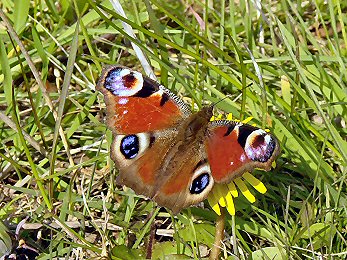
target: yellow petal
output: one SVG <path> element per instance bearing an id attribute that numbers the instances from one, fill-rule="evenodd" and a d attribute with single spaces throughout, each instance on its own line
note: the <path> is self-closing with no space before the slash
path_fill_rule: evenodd
<path id="1" fill-rule="evenodd" d="M 252 120 L 253 118 L 254 117 L 249 117 L 245 119 L 241 122 L 245 124 L 246 124 Z"/>
<path id="2" fill-rule="evenodd" d="M 213 192 L 211 192 L 208 197 L 208 199 L 207 197 L 208 201 L 212 208 L 216 213 L 216 214 L 220 216 L 221 215 L 221 211 L 217 200 L 214 195 Z"/>
<path id="3" fill-rule="evenodd" d="M 234 181 L 237 186 L 241 191 L 244 196 L 246 197 L 249 202 L 254 203 L 256 199 L 255 198 L 251 192 L 249 190 L 246 185 L 242 180 L 241 178 L 236 178 Z"/>
<path id="4" fill-rule="evenodd" d="M 219 187 L 218 188 L 216 193 L 215 191 L 215 195 L 218 194 L 219 199 L 219 203 L 221 207 L 225 207 L 227 206 L 225 197 L 228 193 L 229 191 L 226 185 L 222 184 L 217 186 Z"/>
<path id="5" fill-rule="evenodd" d="M 230 192 L 228 192 L 228 193 L 225 197 L 225 199 L 227 203 L 227 209 L 230 215 L 235 215 L 235 208 L 233 200 L 233 198 Z"/>
<path id="6" fill-rule="evenodd" d="M 221 211 L 220 207 L 218 203 L 217 203 L 213 205 L 212 208 L 215 212 L 216 214 L 220 216 L 221 215 Z"/>
<path id="7" fill-rule="evenodd" d="M 235 186 L 234 182 L 229 182 L 231 183 L 227 184 L 228 187 L 230 192 L 233 197 L 238 197 L 238 192 Z"/>
<path id="8" fill-rule="evenodd" d="M 242 177 L 247 181 L 259 192 L 263 194 L 267 191 L 267 189 L 263 183 L 255 177 L 248 172 L 246 172 Z"/>
<path id="9" fill-rule="evenodd" d="M 226 207 L 227 206 L 226 201 L 224 197 L 220 197 L 218 202 L 221 207 Z"/>
<path id="10" fill-rule="evenodd" d="M 210 121 L 212 121 L 216 120 L 215 117 L 216 116 L 212 116 L 210 119 Z"/>
<path id="11" fill-rule="evenodd" d="M 228 114 L 226 119 L 232 121 L 233 117 L 232 113 L 230 113 Z"/>

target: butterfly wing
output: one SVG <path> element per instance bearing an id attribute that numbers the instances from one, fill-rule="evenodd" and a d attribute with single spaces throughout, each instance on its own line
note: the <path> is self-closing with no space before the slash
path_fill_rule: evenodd
<path id="1" fill-rule="evenodd" d="M 116 134 L 131 134 L 159 130 L 173 127 L 176 123 L 189 116 L 191 112 L 185 103 L 166 88 L 149 78 L 144 76 L 140 73 L 121 66 L 109 66 L 104 69 L 97 85 L 97 89 L 103 93 L 107 109 L 107 121 L 109 128 L 113 130 Z"/>
<path id="2" fill-rule="evenodd" d="M 213 177 L 215 182 L 220 183 L 227 183 L 246 172 L 251 171 L 255 168 L 260 168 L 268 171 L 271 169 L 271 165 L 278 155 L 280 150 L 278 141 L 272 134 L 253 126 L 245 124 L 221 120 L 223 121 L 214 121 L 210 123 L 206 140 L 205 142 L 208 159 Z"/>
<path id="3" fill-rule="evenodd" d="M 192 114 L 184 102 L 167 89 L 156 82 L 144 76 L 140 73 L 121 66 L 110 66 L 104 69 L 97 85 L 97 89 L 103 93 L 106 105 L 107 121 L 108 127 L 113 131 L 114 139 L 111 149 L 111 156 L 115 163 L 120 173 L 117 181 L 131 188 L 138 194 L 142 194 L 149 197 L 153 197 L 157 191 L 157 181 L 161 164 L 173 143 L 177 134 L 177 125 Z"/>

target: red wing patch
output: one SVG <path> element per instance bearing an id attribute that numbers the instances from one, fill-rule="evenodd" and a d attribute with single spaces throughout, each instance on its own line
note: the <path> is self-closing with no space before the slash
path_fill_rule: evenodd
<path id="1" fill-rule="evenodd" d="M 116 134 L 130 134 L 164 129 L 172 127 L 178 122 L 190 114 L 189 110 L 180 99 L 156 82 L 146 77 L 144 77 L 138 72 L 132 71 L 128 68 L 117 66 L 112 66 L 105 69 L 97 85 L 97 89 L 104 93 L 107 110 L 108 125 Z"/>
<path id="2" fill-rule="evenodd" d="M 146 98 L 130 97 L 118 97 L 109 92 L 106 97 L 108 105 L 107 109 L 108 117 L 108 124 L 111 129 L 115 129 L 116 133 L 129 134 L 158 130 L 172 127 L 178 120 L 182 118 L 182 114 L 177 105 L 172 100 L 168 100 L 163 106 L 159 105 L 162 99 L 160 95 L 156 95 L 154 94 Z"/>
<path id="3" fill-rule="evenodd" d="M 158 170 L 158 168 L 160 164 L 160 160 L 162 160 L 165 153 L 160 153 L 162 152 L 164 147 L 160 145 L 155 145 L 153 150 L 148 150 L 141 158 L 141 164 L 138 165 L 138 171 L 139 177 L 145 184 L 153 186 L 155 183 L 157 177 L 155 174 Z M 159 151 L 158 148 L 162 148 Z"/>

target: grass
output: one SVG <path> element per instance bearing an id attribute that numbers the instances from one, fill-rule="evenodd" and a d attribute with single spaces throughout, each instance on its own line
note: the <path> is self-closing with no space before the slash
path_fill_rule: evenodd
<path id="1" fill-rule="evenodd" d="M 242 197 L 235 199 L 236 216 L 227 215 L 221 258 L 229 259 L 345 259 L 347 254 L 347 178 L 346 107 L 347 61 L 347 4 L 343 1 L 261 1 L 259 9 L 252 1 L 225 2 L 213 1 L 125 1 L 120 3 L 128 18 L 121 17 L 108 1 L 33 1 L 6 0 L 1 2 L 0 43 L 0 226 L 0 254 L 7 254 L 16 247 L 20 238 L 39 252 L 39 259 L 50 259 L 62 257 L 85 259 L 91 258 L 136 259 L 151 255 L 155 260 L 171 254 L 172 259 L 185 258 L 205 258 L 214 240 L 216 215 L 206 202 L 204 207 L 191 207 L 174 216 L 164 209 L 160 209 L 152 202 L 116 184 L 117 171 L 108 155 L 112 136 L 104 123 L 104 105 L 102 95 L 96 92 L 94 87 L 103 65 L 118 63 L 142 71 L 141 64 L 145 61 L 131 48 L 131 41 L 140 47 L 161 83 L 184 98 L 195 110 L 204 105 L 228 97 L 218 104 L 218 108 L 241 119 L 253 116 L 252 122 L 273 132 L 280 139 L 282 152 L 275 169 L 270 172 L 255 171 L 254 175 L 266 185 L 268 192 L 264 195 L 257 194 L 257 201 L 252 205 Z M 137 39 L 128 34 L 121 22 L 127 22 L 134 30 Z"/>

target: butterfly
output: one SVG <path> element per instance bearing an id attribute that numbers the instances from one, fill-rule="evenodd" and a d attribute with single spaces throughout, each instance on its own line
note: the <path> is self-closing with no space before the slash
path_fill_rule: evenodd
<path id="1" fill-rule="evenodd" d="M 215 183 L 228 183 L 248 171 L 259 168 L 269 171 L 280 150 L 279 143 L 274 135 L 256 127 L 238 122 L 226 120 L 209 121 L 213 115 L 213 106 L 206 106 L 196 113 L 192 113 L 188 105 L 181 99 L 163 86 L 138 72 L 119 65 L 104 67 L 96 88 L 103 93 L 106 106 L 107 124 L 112 131 L 114 139 L 111 145 L 111 157 L 119 171 L 118 182 L 131 188 L 138 194 L 144 195 L 152 199 L 159 205 L 171 209 L 174 214 L 187 207 L 203 201 L 208 195 Z"/>

